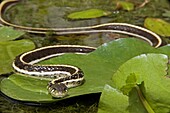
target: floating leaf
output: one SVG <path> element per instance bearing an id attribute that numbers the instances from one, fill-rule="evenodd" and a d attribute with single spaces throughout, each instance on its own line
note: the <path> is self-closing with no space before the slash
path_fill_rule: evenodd
<path id="1" fill-rule="evenodd" d="M 147 18 L 146 20 L 145 18 L 144 26 L 154 32 L 162 36 L 168 36 L 166 37 L 170 36 L 170 23 L 167 22 L 161 19 L 151 18 Z"/>
<path id="2" fill-rule="evenodd" d="M 11 27 L 9 27 L 3 26 L 5 27 L 0 27 L 0 41 L 6 41 L 13 40 L 23 35 L 24 33 L 25 35 L 25 33 L 21 31 L 15 30 Z"/>
<path id="3" fill-rule="evenodd" d="M 11 65 L 13 61 L 16 56 L 17 55 L 25 51 L 28 51 L 34 48 L 35 48 L 34 43 L 28 40 L 19 40 L 17 41 L 10 41 L 0 42 L 0 54 L 1 52 L 0 59 L 1 59 L 0 62 L 0 74 L 3 74 L 8 73 L 12 71 L 12 67 Z"/>
<path id="4" fill-rule="evenodd" d="M 112 87 L 108 85 L 105 85 L 104 90 L 103 89 L 102 94 L 100 100 L 99 106 L 98 113 L 128 113 L 127 110 L 128 104 L 129 106 L 128 102 L 128 98 L 125 94 L 124 96 L 123 93 Z"/>
<path id="5" fill-rule="evenodd" d="M 103 89 L 102 93 L 99 103 L 98 113 L 147 113 L 147 112 L 143 106 L 137 94 L 136 90 L 132 89 L 132 90 L 129 95 L 130 96 L 125 95 L 121 92 L 118 90 L 108 85 L 105 85 L 104 90 Z"/>
<path id="6" fill-rule="evenodd" d="M 74 88 L 69 89 L 69 94 L 66 98 L 74 97 L 75 96 L 93 93 L 97 93 L 102 91 L 105 84 L 107 83 L 111 83 L 111 78 L 113 74 L 123 63 L 132 58 L 138 55 L 145 53 L 156 52 L 161 52 L 142 41 L 135 39 L 128 39 L 124 38 L 126 39 L 120 39 L 104 44 L 101 46 L 95 51 L 91 53 L 85 55 L 75 54 L 66 54 L 62 56 L 50 59 L 42 62 L 44 64 L 67 64 L 76 66 L 82 69 L 85 75 L 85 82 L 82 86 Z M 31 101 L 46 102 L 57 101 L 60 99 L 53 99 L 50 97 L 48 95 L 46 88 L 39 78 L 38 82 L 37 79 L 33 79 L 29 77 L 21 76 L 23 77 L 16 77 L 14 80 L 15 75 L 11 75 L 8 79 L 4 79 L 2 82 L 3 86 L 1 87 L 1 91 L 8 96 L 15 99 L 27 101 Z M 27 91 L 32 92 L 32 98 L 28 98 L 27 95 Z M 36 88 L 37 84 L 42 84 L 43 89 Z M 41 97 L 42 93 L 42 89 L 44 91 L 46 91 L 42 94 L 47 95 Z M 37 90 L 39 90 L 39 95 L 37 98 Z M 20 82 L 22 82 L 23 86 L 19 86 Z M 17 88 L 20 88 L 21 92 L 18 91 Z M 45 83 L 46 87 L 47 83 Z M 13 88 L 16 87 L 16 89 Z M 23 89 L 24 91 L 21 90 Z"/>
<path id="7" fill-rule="evenodd" d="M 83 19 L 96 18 L 109 15 L 111 14 L 111 12 L 102 10 L 100 9 L 87 9 L 89 10 L 85 10 L 77 12 L 72 13 L 67 16 L 69 19 Z"/>
<path id="8" fill-rule="evenodd" d="M 142 82 L 144 83 L 144 87 L 142 90 L 142 92 L 147 102 L 155 112 L 156 113 L 168 113 L 170 109 L 170 96 L 169 98 L 170 93 L 169 89 L 170 85 L 170 79 L 169 79 L 164 76 L 168 73 L 166 72 L 167 68 L 167 65 L 168 59 L 167 55 L 161 54 L 157 54 L 151 53 L 153 54 L 144 54 L 133 58 L 129 60 L 121 66 L 120 67 L 116 73 L 114 74 L 112 78 L 113 82 L 113 86 L 118 90 L 119 90 L 127 84 L 126 81 L 129 75 L 130 76 L 133 72 L 136 76 L 137 80 L 137 84 L 141 84 Z"/>
<path id="9" fill-rule="evenodd" d="M 129 11 L 134 10 L 134 4 L 130 2 L 122 1 L 121 1 L 116 4 L 118 4 L 118 8 L 123 8 L 121 9 L 125 10 Z"/>
<path id="10" fill-rule="evenodd" d="M 12 97 L 16 97 L 13 99 L 23 100 L 23 101 L 28 99 L 29 98 L 34 99 L 32 100 L 36 100 L 36 102 L 43 101 L 47 101 L 46 99 L 52 98 L 51 97 L 48 93 L 44 87 L 46 87 L 46 86 L 48 82 L 44 80 L 41 80 L 28 77 L 24 77 L 20 75 L 15 74 L 11 76 L 10 75 L 9 80 L 6 79 L 2 80 L 1 85 L 1 91 L 5 92 L 6 95 L 10 95 L 12 94 Z M 11 86 L 10 90 L 9 88 L 8 90 L 9 86 Z M 31 88 L 32 88 L 34 89 L 28 89 Z M 35 88 L 32 87 L 37 87 Z M 11 93 L 11 94 L 7 94 L 10 93 Z"/>

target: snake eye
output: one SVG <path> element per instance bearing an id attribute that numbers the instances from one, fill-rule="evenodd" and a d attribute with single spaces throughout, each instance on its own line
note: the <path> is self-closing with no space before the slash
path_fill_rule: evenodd
<path id="1" fill-rule="evenodd" d="M 68 88 L 66 87 L 65 86 L 64 91 L 66 91 L 67 93 Z"/>

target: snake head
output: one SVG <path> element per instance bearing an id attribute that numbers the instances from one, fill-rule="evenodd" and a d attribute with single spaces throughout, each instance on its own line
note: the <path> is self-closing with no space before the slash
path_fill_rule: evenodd
<path id="1" fill-rule="evenodd" d="M 50 82 L 47 87 L 47 89 L 49 93 L 49 95 L 50 93 L 52 97 L 57 98 L 62 98 L 66 96 L 67 96 L 68 92 L 68 89 L 66 85 L 62 83 L 56 83 L 54 84 Z"/>

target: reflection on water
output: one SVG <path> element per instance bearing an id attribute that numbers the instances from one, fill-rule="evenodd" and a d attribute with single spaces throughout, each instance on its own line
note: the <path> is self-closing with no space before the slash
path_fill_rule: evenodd
<path id="1" fill-rule="evenodd" d="M 56 0 L 58 1 L 52 0 L 44 0 L 28 1 L 24 0 L 26 1 L 21 2 L 16 6 L 18 7 L 12 7 L 7 11 L 6 15 L 6 19 L 12 22 L 13 23 L 20 25 L 35 27 L 55 27 L 59 28 L 64 27 L 76 27 L 89 26 L 97 24 L 104 23 L 111 21 L 111 18 L 106 18 L 106 17 L 94 19 L 82 20 L 72 21 L 67 19 L 67 15 L 72 12 L 74 12 L 88 9 L 93 8 L 97 8 L 105 10 L 113 9 L 113 8 L 115 5 L 113 1 L 111 3 L 111 0 L 104 1 L 86 0 L 76 0 L 67 2 L 69 1 L 67 0 Z"/>
<path id="2" fill-rule="evenodd" d="M 79 11 L 91 8 L 99 8 L 105 10 L 110 10 L 114 8 L 115 4 L 116 3 L 110 0 L 103 1 L 89 0 L 73 0 L 75 1 L 61 0 L 57 1 L 53 0 L 48 0 L 50 1 L 44 0 L 33 0 L 27 1 L 29 0 L 22 0 L 24 1 L 18 3 L 17 6 L 13 6 L 8 9 L 5 14 L 4 18 L 8 21 L 14 24 L 25 26 L 34 27 L 39 27 L 58 28 L 79 27 L 95 25 L 99 24 L 104 23 L 112 22 L 112 18 L 108 17 L 104 17 L 91 19 L 81 20 L 70 20 L 66 18 L 67 15 L 72 12 Z M 47 36 L 41 36 L 29 35 L 28 37 L 30 38 L 35 42 L 38 47 L 49 45 L 60 44 L 72 44 L 85 45 L 97 47 L 105 42 L 107 42 L 113 40 L 113 36 L 112 38 L 108 38 L 109 35 L 106 35 L 105 33 L 103 34 L 77 35 L 57 36 L 45 35 Z M 38 38 L 35 37 L 40 37 Z"/>

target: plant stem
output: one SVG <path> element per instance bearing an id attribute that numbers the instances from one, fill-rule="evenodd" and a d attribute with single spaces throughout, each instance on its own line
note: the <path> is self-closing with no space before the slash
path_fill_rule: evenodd
<path id="1" fill-rule="evenodd" d="M 139 86 L 136 85 L 135 87 L 139 96 L 140 99 L 144 106 L 148 112 L 149 113 L 155 113 L 149 104 L 144 97 L 139 87 Z"/>

